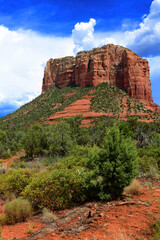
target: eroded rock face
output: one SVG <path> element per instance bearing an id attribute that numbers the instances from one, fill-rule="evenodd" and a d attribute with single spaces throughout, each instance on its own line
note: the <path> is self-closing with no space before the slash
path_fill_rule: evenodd
<path id="1" fill-rule="evenodd" d="M 112 84 L 122 89 L 127 92 L 130 96 L 139 100 L 146 104 L 151 105 L 153 104 L 152 93 L 150 87 L 151 83 L 149 79 L 149 67 L 147 59 L 143 59 L 137 55 L 132 51 L 123 47 L 110 44 L 107 45 L 100 48 L 93 49 L 90 51 L 83 51 L 78 53 L 76 57 L 68 57 L 57 59 L 50 59 L 47 63 L 45 69 L 43 81 L 42 92 L 44 92 L 49 88 L 54 85 L 60 88 L 67 86 L 72 83 L 76 85 L 81 87 L 92 86 L 96 86 L 103 82 L 107 82 Z"/>

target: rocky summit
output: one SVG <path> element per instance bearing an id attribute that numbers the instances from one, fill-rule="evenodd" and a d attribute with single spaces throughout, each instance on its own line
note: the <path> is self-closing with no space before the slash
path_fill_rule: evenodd
<path id="1" fill-rule="evenodd" d="M 150 87 L 151 83 L 149 79 L 149 68 L 148 61 L 140 57 L 132 51 L 124 47 L 111 44 L 109 44 L 99 48 L 95 48 L 90 51 L 82 51 L 78 53 L 76 57 L 67 57 L 56 59 L 50 59 L 47 63 L 45 69 L 43 81 L 42 92 L 44 92 L 52 86 L 56 86 L 60 88 L 66 87 L 71 84 L 82 87 L 94 87 L 98 85 L 103 82 L 109 83 L 125 91 L 129 95 L 134 98 L 148 105 L 149 106 L 154 107 L 155 111 L 160 112 L 159 107 L 153 103 L 151 88 Z"/>

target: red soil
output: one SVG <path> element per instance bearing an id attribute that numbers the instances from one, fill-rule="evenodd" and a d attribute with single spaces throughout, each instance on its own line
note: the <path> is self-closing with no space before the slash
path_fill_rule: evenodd
<path id="1" fill-rule="evenodd" d="M 91 119 L 102 116 L 106 116 L 110 117 L 114 116 L 112 112 L 108 113 L 98 112 L 92 111 L 90 110 L 91 100 L 94 96 L 92 95 L 89 96 L 87 95 L 82 98 L 83 99 L 78 100 L 71 104 L 62 111 L 55 113 L 54 116 L 51 116 L 47 119 L 46 123 L 49 123 L 54 124 L 58 119 L 63 118 L 69 118 L 73 116 L 80 115 L 82 114 L 83 116 L 83 122 L 84 126 L 90 126 L 90 123 Z M 133 116 L 135 115 L 135 111 L 134 113 L 133 108 L 131 112 L 128 112 L 127 99 L 126 97 L 123 97 L 123 102 L 124 108 L 119 117 L 120 120 L 127 120 L 127 116 Z M 148 122 L 153 121 L 153 120 L 149 118 L 153 117 L 153 113 L 145 113 L 140 110 L 137 114 L 138 115 L 142 117 L 146 117 L 150 119 L 151 120 L 145 119 L 147 120 L 141 120 L 139 121 Z M 149 106 L 145 105 L 146 109 L 153 110 L 153 108 Z M 72 93 L 70 94 L 66 94 L 65 98 L 67 98 L 71 95 L 75 94 L 76 93 Z M 59 108 L 60 104 L 57 104 L 53 109 Z"/>
<path id="2" fill-rule="evenodd" d="M 107 116 L 110 114 L 106 113 L 100 113 L 92 111 L 90 111 L 90 109 L 91 101 L 90 101 L 93 96 L 89 96 L 87 95 L 82 99 L 78 100 L 71 104 L 62 111 L 61 112 L 57 112 L 53 117 L 52 115 L 49 119 L 48 118 L 49 122 L 54 121 L 60 118 L 70 118 L 70 117 L 82 114 L 84 119 L 87 119 L 89 124 L 90 120 L 88 120 L 95 117 L 99 117 L 103 115 Z M 111 113 L 110 115 L 112 115 Z"/>
<path id="3" fill-rule="evenodd" d="M 25 155 L 24 151 L 19 151 L 16 155 L 11 157 L 12 158 L 7 159 L 3 159 L 2 162 L 1 164 L 0 162 L 0 168 L 5 168 L 3 169 L 9 168 L 12 163 L 15 162 L 20 159 L 20 158 L 25 156 Z"/>
<path id="4" fill-rule="evenodd" d="M 40 220 L 36 220 L 38 221 L 31 221 L 28 223 L 26 222 L 22 223 L 18 223 L 14 225 L 10 225 L 4 226 L 2 232 L 3 240 L 15 239 L 22 238 L 29 236 L 29 234 L 27 234 L 27 232 L 29 228 L 30 225 L 34 226 L 33 227 L 33 231 L 36 231 L 40 229 L 46 225 L 42 224 Z"/>

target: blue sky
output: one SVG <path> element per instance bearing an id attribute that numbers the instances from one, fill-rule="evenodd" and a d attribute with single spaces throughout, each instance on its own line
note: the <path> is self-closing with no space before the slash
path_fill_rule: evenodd
<path id="1" fill-rule="evenodd" d="M 112 43 L 128 47 L 142 57 L 147 58 L 150 64 L 152 88 L 154 102 L 160 104 L 160 97 L 159 93 L 160 85 L 160 0 L 125 0 L 121 1 L 115 0 L 108 0 L 76 1 L 70 0 L 66 1 L 62 0 L 57 1 L 49 0 L 7 0 L 0 0 L 0 95 L 0 117 L 5 115 L 31 100 L 40 94 L 45 63 L 50 58 L 62 57 L 68 55 L 74 55 L 80 50 L 89 50 L 93 47 L 98 47 L 108 43 Z"/>

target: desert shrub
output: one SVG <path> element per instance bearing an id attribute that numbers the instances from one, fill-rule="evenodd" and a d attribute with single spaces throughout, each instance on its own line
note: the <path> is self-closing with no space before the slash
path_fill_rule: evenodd
<path id="1" fill-rule="evenodd" d="M 6 216 L 4 215 L 0 215 L 0 226 L 2 226 L 6 224 Z"/>
<path id="2" fill-rule="evenodd" d="M 17 162 L 12 162 L 10 166 L 10 167 L 15 169 L 22 168 L 27 168 L 27 163 L 24 161 L 15 161 Z"/>
<path id="3" fill-rule="evenodd" d="M 139 156 L 138 160 L 140 172 L 140 174 L 146 177 L 155 177 L 159 176 L 160 172 L 160 148 L 158 147 L 153 147 L 151 144 L 150 146 L 146 148 L 142 148 L 138 150 L 138 156 Z"/>
<path id="4" fill-rule="evenodd" d="M 140 158 L 138 158 L 139 170 L 141 175 L 144 176 L 155 176 L 153 175 L 158 174 L 159 171 L 158 166 L 157 159 L 153 158 L 155 157 L 150 157 L 144 156 Z"/>
<path id="5" fill-rule="evenodd" d="M 6 223 L 9 224 L 14 224 L 16 223 L 25 221 L 26 219 L 32 215 L 32 209 L 31 205 L 28 200 L 26 200 L 18 198 L 19 199 L 14 199 L 13 201 L 9 202 L 4 205 L 4 212 L 6 216 Z"/>
<path id="6" fill-rule="evenodd" d="M 46 208 L 44 208 L 42 212 L 43 214 L 42 221 L 45 223 L 49 223 L 54 222 L 57 218 L 55 214 Z"/>
<path id="7" fill-rule="evenodd" d="M 60 121 L 60 122 L 56 124 L 51 127 L 49 132 L 48 135 L 49 150 L 49 154 L 53 156 L 57 155 L 61 156 L 65 156 L 68 152 L 73 146 L 73 142 L 71 136 L 71 129 L 70 125 L 66 122 L 64 121 Z"/>
<path id="8" fill-rule="evenodd" d="M 103 147 L 101 150 L 96 148 L 92 150 L 88 161 L 87 166 L 89 170 L 85 177 L 86 187 L 86 194 L 89 199 L 105 200 L 109 200 L 114 199 L 121 196 L 122 193 L 125 186 L 130 184 L 132 180 L 138 172 L 138 168 L 136 150 L 135 143 L 129 138 L 125 138 L 123 134 L 121 134 L 119 128 L 114 124 L 112 128 L 107 128 L 105 142 Z"/>
<path id="9" fill-rule="evenodd" d="M 55 166 L 53 167 L 58 168 L 63 166 L 61 165 L 64 165 L 63 168 L 73 169 L 74 168 L 79 167 L 77 166 L 85 168 L 86 163 L 88 159 L 89 153 L 90 152 L 92 148 L 90 147 L 83 146 L 77 145 L 75 145 L 74 148 L 69 151 L 69 155 L 63 158 L 55 164 Z"/>
<path id="10" fill-rule="evenodd" d="M 0 176 L 0 181 L 1 185 L 0 188 L 0 193 L 5 195 L 9 197 L 9 195 L 13 193 L 17 196 L 20 196 L 22 191 L 24 190 L 24 189 L 29 183 L 34 174 L 34 172 L 33 170 L 25 169 L 20 169 L 16 170 L 13 170 L 5 174 Z"/>
<path id="11" fill-rule="evenodd" d="M 3 152 L 0 157 L 3 159 L 7 159 L 11 157 L 11 154 L 8 152 Z"/>
<path id="12" fill-rule="evenodd" d="M 153 227 L 154 238 L 153 236 L 152 240 L 159 240 L 160 238 L 160 220 L 157 220 L 155 224 L 153 224 L 152 229 Z"/>
<path id="13" fill-rule="evenodd" d="M 44 134 L 43 129 L 40 124 L 35 124 L 31 127 L 30 127 L 24 136 L 23 141 L 23 145 L 26 152 L 26 155 L 27 157 L 32 159 L 34 155 L 35 156 L 42 155 L 44 153 L 44 149 L 48 148 L 47 147 L 47 139 L 45 133 Z"/>
<path id="14" fill-rule="evenodd" d="M 142 192 L 142 188 L 140 184 L 137 180 L 135 180 L 130 184 L 132 185 L 130 185 L 126 187 L 125 186 L 124 192 L 131 195 L 140 195 Z"/>
<path id="15" fill-rule="evenodd" d="M 27 185 L 23 193 L 23 196 L 29 200 L 32 204 L 35 209 L 35 210 L 42 209 L 45 207 L 51 210 L 68 208 L 69 207 L 75 205 L 75 204 L 83 202 L 85 197 L 84 194 L 83 186 L 84 182 L 82 172 L 78 170 L 72 169 L 69 170 L 65 168 L 61 168 L 63 169 L 57 169 L 50 171 L 52 172 L 44 171 L 35 178 L 32 181 L 29 185 Z"/>
<path id="16" fill-rule="evenodd" d="M 34 232 L 34 224 L 32 222 L 28 222 L 29 226 L 28 227 L 27 233 L 29 234 L 33 234 Z"/>

